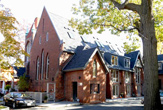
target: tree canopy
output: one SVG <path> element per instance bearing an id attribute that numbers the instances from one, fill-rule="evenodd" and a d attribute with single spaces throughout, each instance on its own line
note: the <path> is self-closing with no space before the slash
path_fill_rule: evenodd
<path id="1" fill-rule="evenodd" d="M 142 40 L 143 45 L 143 49 L 144 73 L 144 84 L 142 83 L 144 86 L 144 109 L 147 110 L 160 110 L 161 105 L 160 102 L 159 90 L 158 77 L 158 73 L 157 50 L 157 43 L 163 41 L 163 7 L 160 6 L 163 5 L 163 0 L 80 0 L 79 5 L 80 6 L 74 6 L 73 9 L 73 13 L 80 16 L 76 18 L 72 18 L 69 22 L 71 23 L 69 25 L 78 30 L 80 34 L 89 34 L 93 33 L 93 30 L 97 30 L 98 33 L 102 33 L 104 31 L 109 31 L 113 34 L 119 35 L 122 31 L 126 33 L 138 35 Z"/>
<path id="2" fill-rule="evenodd" d="M 25 54 L 27 55 L 23 49 L 20 45 L 20 42 L 16 40 L 16 36 L 18 36 L 18 31 L 17 27 L 18 23 L 16 19 L 12 14 L 10 10 L 11 9 L 5 8 L 1 3 L 0 5 L 0 31 L 4 38 L 4 41 L 0 42 L 0 66 L 1 68 L 5 68 L 6 69 L 10 67 L 13 62 L 14 64 L 14 65 L 18 66 L 23 65 L 24 62 L 22 61 L 21 56 L 21 55 Z"/>
<path id="3" fill-rule="evenodd" d="M 134 34 L 143 37 L 143 35 L 140 31 L 140 17 L 139 12 L 140 10 L 132 8 L 134 6 L 138 7 L 142 4 L 141 0 L 126 0 L 124 3 L 124 0 L 81 0 L 79 4 L 79 6 L 74 5 L 73 10 L 74 14 L 82 16 L 82 19 L 76 18 L 72 18 L 70 21 L 70 25 L 78 30 L 80 34 L 90 34 L 94 31 L 91 30 L 96 30 L 99 32 L 97 33 L 102 33 L 104 31 L 108 31 L 108 30 L 113 34 L 119 35 L 122 31 L 123 31 L 128 34 Z M 163 41 L 163 7 L 161 7 L 162 2 L 163 0 L 154 0 L 152 7 L 155 21 L 155 27 L 158 44 Z M 121 6 L 118 4 L 123 4 L 125 7 Z M 126 47 L 128 43 L 125 43 L 124 47 Z M 128 49 L 133 51 L 132 47 Z M 129 38 L 133 41 L 135 39 Z M 160 50 L 159 46 L 157 50 Z M 125 6 L 125 4 L 129 4 L 127 5 Z M 133 45 L 134 47 L 137 45 Z"/>

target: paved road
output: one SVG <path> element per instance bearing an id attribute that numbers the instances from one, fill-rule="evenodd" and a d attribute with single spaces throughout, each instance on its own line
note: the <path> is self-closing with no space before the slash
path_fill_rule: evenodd
<path id="1" fill-rule="evenodd" d="M 118 101 L 108 102 L 103 104 L 99 104 L 85 105 L 72 106 L 64 107 L 59 107 L 55 108 L 54 105 L 52 108 L 51 106 L 47 107 L 37 107 L 23 108 L 19 108 L 14 110 L 144 110 L 144 107 L 141 103 L 140 105 L 140 100 L 120 100 Z M 13 110 L 12 108 L 11 110 Z"/>

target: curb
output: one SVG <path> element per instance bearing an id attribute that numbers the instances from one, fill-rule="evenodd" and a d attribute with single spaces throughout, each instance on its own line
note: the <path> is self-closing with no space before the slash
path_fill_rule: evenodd
<path id="1" fill-rule="evenodd" d="M 3 106 L 7 108 L 0 109 L 1 110 L 10 110 L 10 108 L 6 106 Z"/>

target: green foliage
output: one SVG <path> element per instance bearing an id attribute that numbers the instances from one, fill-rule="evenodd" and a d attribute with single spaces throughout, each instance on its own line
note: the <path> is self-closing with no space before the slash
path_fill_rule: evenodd
<path id="1" fill-rule="evenodd" d="M 24 72 L 23 76 L 20 77 L 18 82 L 18 86 L 20 90 L 24 90 L 23 91 L 28 89 L 29 87 L 28 78 L 26 78 L 26 74 Z"/>
<path id="2" fill-rule="evenodd" d="M 15 16 L 14 18 L 13 16 L 10 10 L 11 9 L 4 8 L 4 6 L 0 4 L 0 32 L 3 36 L 4 37 L 4 41 L 0 43 L 0 67 L 6 69 L 10 67 L 11 63 L 15 62 L 14 63 L 14 65 L 18 66 L 23 65 L 23 62 L 21 58 L 21 55 L 25 54 L 26 55 L 27 55 L 20 45 L 20 41 L 19 43 L 15 38 L 17 35 L 18 31 L 16 25 L 19 23 L 16 20 Z M 11 62 L 12 61 L 14 62 Z"/>
<path id="3" fill-rule="evenodd" d="M 140 42 L 138 37 L 133 37 L 128 40 L 131 42 L 126 42 L 122 43 L 124 44 L 123 48 L 124 48 L 125 53 L 129 53 L 138 49 L 139 47 L 140 49 Z"/>
<path id="4" fill-rule="evenodd" d="M 5 88 L 5 90 L 8 90 L 8 92 L 11 87 L 11 85 L 6 85 Z"/>
<path id="5" fill-rule="evenodd" d="M 138 12 L 130 10 L 131 9 L 118 9 L 112 1 L 114 1 L 112 0 L 81 0 L 79 4 L 79 7 L 75 5 L 74 6 L 72 9 L 74 14 L 79 15 L 80 15 L 80 18 L 73 18 L 70 20 L 69 21 L 69 25 L 78 30 L 80 34 L 91 34 L 93 29 L 98 31 L 98 33 L 102 33 L 104 31 L 111 31 L 112 35 L 113 34 L 119 35 L 122 31 L 129 34 L 132 33 L 140 36 L 138 30 L 141 21 Z M 160 6 L 163 4 L 163 0 L 154 0 L 153 3 L 153 13 L 155 21 L 155 25 L 156 35 L 158 42 L 163 42 L 163 8 Z M 128 3 L 132 3 L 137 5 L 141 5 L 141 0 L 129 0 Z M 123 4 L 124 0 L 114 0 L 115 1 L 121 4 Z M 82 20 L 81 18 L 82 16 Z"/>

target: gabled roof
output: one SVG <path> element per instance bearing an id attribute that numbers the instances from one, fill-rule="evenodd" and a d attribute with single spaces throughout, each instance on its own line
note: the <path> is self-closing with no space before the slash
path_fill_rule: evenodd
<path id="1" fill-rule="evenodd" d="M 25 67 L 18 67 L 14 66 L 13 68 L 16 70 L 18 78 L 19 77 L 24 75 L 22 74 L 24 74 L 26 70 L 25 71 Z"/>
<path id="2" fill-rule="evenodd" d="M 105 67 L 104 67 L 108 72 L 108 69 L 105 65 L 105 63 L 98 49 L 96 48 L 86 49 L 85 50 L 83 46 L 78 46 L 73 57 L 63 69 L 63 71 L 67 72 L 68 71 L 80 70 L 84 70 L 89 62 L 96 53 L 98 53 L 102 62 L 102 64 L 103 62 Z"/>
<path id="3" fill-rule="evenodd" d="M 135 67 L 137 60 L 140 55 L 140 51 L 139 50 L 131 52 L 127 54 L 124 55 L 131 58 L 130 61 L 130 68 L 133 69 Z"/>
<path id="4" fill-rule="evenodd" d="M 109 42 L 110 39 L 104 36 L 100 36 L 99 38 L 99 34 L 95 34 L 98 36 L 90 35 L 79 35 L 78 31 L 70 27 L 69 24 L 68 19 L 62 17 L 57 15 L 50 12 L 44 8 L 44 11 L 45 9 L 47 13 L 57 34 L 60 41 L 60 43 L 64 43 L 64 51 L 73 52 L 74 52 L 77 47 L 80 46 L 87 46 L 89 48 L 93 48 L 100 47 L 98 48 L 102 51 L 110 52 L 116 54 L 122 54 L 123 52 L 123 50 L 116 44 L 115 46 L 114 44 Z"/>

